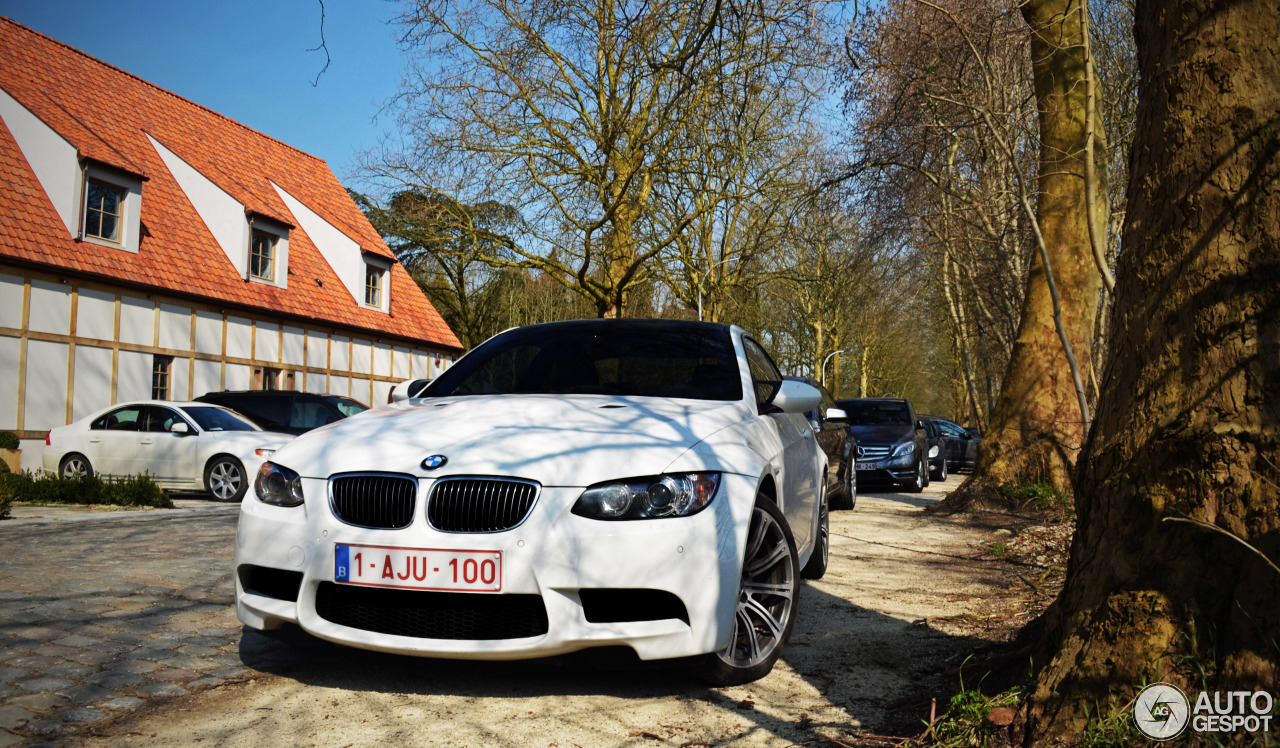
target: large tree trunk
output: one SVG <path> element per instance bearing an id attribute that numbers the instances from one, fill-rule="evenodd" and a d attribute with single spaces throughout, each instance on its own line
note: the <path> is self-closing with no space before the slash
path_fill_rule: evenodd
<path id="1" fill-rule="evenodd" d="M 1032 31 L 1031 49 L 1040 134 L 1036 214 L 1060 297 L 1063 327 L 1082 372 L 1088 372 L 1096 307 L 1101 279 L 1095 267 L 1089 235 L 1084 181 L 1086 61 L 1082 39 L 1078 0 L 1030 0 L 1021 9 Z M 1046 481 L 1061 489 L 1069 489 L 1071 472 L 1085 433 L 1077 392 L 1055 321 L 1048 275 L 1042 258 L 1034 252 L 1017 336 L 976 473 L 994 484 Z M 1107 200 L 1105 144 L 1099 125 L 1095 130 L 1100 201 Z"/>
<path id="2" fill-rule="evenodd" d="M 1127 218 L 1120 261 L 1110 360 L 1103 377 L 1100 407 L 1077 479 L 1078 526 L 1063 594 L 1046 619 L 1049 658 L 1026 709 L 1029 743 L 1080 733 L 1085 711 L 1126 702 L 1145 681 L 1166 680 L 1181 684 L 1193 699 L 1199 690 L 1280 689 L 1280 573 L 1273 566 L 1280 553 L 1280 287 L 1280 55 L 1280 7 L 1272 0 L 1138 0 L 1135 26 L 1142 84 Z M 1223 530 L 1181 521 L 1190 518 Z"/>

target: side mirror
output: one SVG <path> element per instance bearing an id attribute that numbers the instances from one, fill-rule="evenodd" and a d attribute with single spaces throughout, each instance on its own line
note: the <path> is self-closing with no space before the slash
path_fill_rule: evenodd
<path id="1" fill-rule="evenodd" d="M 845 410 L 838 408 L 828 408 L 825 415 L 826 420 L 831 421 L 841 421 L 843 422 L 848 420 L 847 412 Z"/>
<path id="2" fill-rule="evenodd" d="M 187 436 L 192 434 L 192 433 L 188 424 L 182 421 L 175 421 L 170 427 L 169 432 L 181 436 Z"/>
<path id="3" fill-rule="evenodd" d="M 794 380 L 783 380 L 770 401 L 770 405 L 785 413 L 805 413 L 816 408 L 821 403 L 822 395 L 818 389 L 806 383 Z"/>
<path id="4" fill-rule="evenodd" d="M 923 429 L 927 430 L 926 424 L 923 419 L 918 418 L 916 421 L 916 429 Z"/>

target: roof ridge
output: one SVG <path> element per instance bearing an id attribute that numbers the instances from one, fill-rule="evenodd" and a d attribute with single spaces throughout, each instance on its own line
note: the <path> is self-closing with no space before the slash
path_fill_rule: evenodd
<path id="1" fill-rule="evenodd" d="M 89 60 L 135 80 L 155 90 L 172 97 L 184 103 L 200 109 L 240 128 L 278 144 L 310 159 L 328 165 L 325 160 L 251 127 L 174 92 L 164 88 L 137 75 L 98 58 L 78 48 L 49 36 L 5 16 L 0 16 L 0 20 L 73 52 Z"/>

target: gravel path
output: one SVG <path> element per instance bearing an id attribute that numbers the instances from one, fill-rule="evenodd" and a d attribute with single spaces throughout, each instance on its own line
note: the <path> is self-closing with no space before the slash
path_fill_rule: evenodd
<path id="1" fill-rule="evenodd" d="M 855 510 L 832 513 L 832 564 L 825 579 L 804 585 L 798 622 L 784 659 L 767 678 L 744 687 L 708 688 L 667 669 L 630 666 L 598 655 L 519 663 L 478 663 L 401 657 L 342 648 L 295 633 L 272 639 L 247 630 L 239 642 L 240 659 L 250 672 L 242 681 L 210 686 L 187 695 L 154 701 L 122 718 L 96 723 L 83 733 L 58 739 L 65 745 L 197 746 L 544 746 L 554 748 L 636 745 L 781 746 L 801 744 L 877 744 L 874 734 L 918 732 L 939 670 L 957 665 L 968 652 L 989 642 L 965 621 L 982 621 L 1011 602 L 1009 565 L 982 553 L 981 541 L 991 539 L 991 529 L 964 518 L 926 516 L 921 509 L 961 482 L 957 475 L 921 494 L 863 493 Z"/>

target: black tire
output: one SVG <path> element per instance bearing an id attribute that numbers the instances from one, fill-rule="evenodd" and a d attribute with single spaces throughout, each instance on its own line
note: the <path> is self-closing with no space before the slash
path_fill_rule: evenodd
<path id="1" fill-rule="evenodd" d="M 942 482 L 945 482 L 948 476 L 948 465 L 945 457 L 941 462 L 940 467 L 935 470 L 931 471 L 931 477 L 935 480 Z"/>
<path id="2" fill-rule="evenodd" d="M 242 464 L 237 458 L 227 455 L 218 455 L 209 461 L 204 472 L 204 486 L 214 500 L 228 502 L 238 502 L 242 500 L 248 488 L 248 477 Z"/>
<path id="3" fill-rule="evenodd" d="M 920 467 L 923 483 L 923 487 L 927 487 L 930 485 L 931 481 L 930 469 L 927 458 L 922 457 L 920 461 Z"/>
<path id="4" fill-rule="evenodd" d="M 828 502 L 825 495 L 820 503 L 817 533 L 815 540 L 815 546 L 808 561 L 801 571 L 801 578 L 815 580 L 823 578 L 828 567 L 830 544 L 830 519 Z"/>
<path id="5" fill-rule="evenodd" d="M 90 462 L 84 455 L 77 453 L 69 453 L 60 460 L 58 475 L 64 478 L 91 477 L 95 474 Z"/>
<path id="6" fill-rule="evenodd" d="M 785 646 L 794 626 L 799 583 L 798 562 L 794 540 L 782 513 L 768 497 L 760 496 L 753 509 L 741 573 L 741 579 L 730 638 L 724 649 L 704 655 L 695 664 L 695 674 L 701 679 L 715 686 L 741 685 L 760 679 L 770 672 Z"/>
<path id="7" fill-rule="evenodd" d="M 922 460 L 917 463 L 915 479 L 907 485 L 907 491 L 911 493 L 921 493 L 927 484 L 927 472 L 924 467 L 924 462 Z"/>

